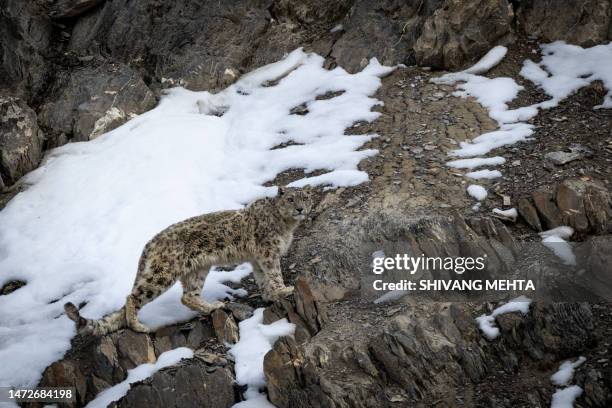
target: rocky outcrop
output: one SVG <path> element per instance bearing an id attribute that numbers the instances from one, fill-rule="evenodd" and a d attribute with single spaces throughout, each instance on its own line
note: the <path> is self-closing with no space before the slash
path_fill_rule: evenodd
<path id="1" fill-rule="evenodd" d="M 228 367 L 210 364 L 196 355 L 194 358 L 171 368 L 157 372 L 150 378 L 133 386 L 128 394 L 116 403 L 116 407 L 162 407 L 191 408 L 201 407 L 230 408 L 234 403 L 234 379 L 232 373 Z"/>
<path id="2" fill-rule="evenodd" d="M 3 186 L 9 186 L 15 183 L 21 176 L 37 167 L 42 157 L 43 135 L 38 126 L 36 113 L 20 99 L 8 97 L 0 97 L 0 192 Z"/>
<path id="3" fill-rule="evenodd" d="M 444 5 L 435 11 L 433 15 L 425 21 L 421 35 L 414 45 L 416 60 L 419 65 L 430 66 L 437 68 L 458 69 L 476 56 L 483 55 L 495 44 L 509 43 L 513 32 L 512 28 L 513 12 L 511 7 L 506 0 L 469 1 L 447 0 Z"/>
<path id="4" fill-rule="evenodd" d="M 531 227 L 537 231 L 541 231 L 543 227 L 549 229 L 564 225 L 572 227 L 575 231 L 578 237 L 582 237 L 589 233 L 598 234 L 604 234 L 612 232 L 612 197 L 609 191 L 602 182 L 588 177 L 572 178 L 564 180 L 552 189 L 552 191 L 540 190 L 533 192 L 531 196 L 532 201 L 526 197 L 521 198 L 518 203 L 518 209 L 524 221 Z"/>
<path id="5" fill-rule="evenodd" d="M 515 314 L 502 315 L 497 321 L 502 334 L 500 341 L 492 342 L 485 341 L 473 321 L 469 306 L 458 304 L 418 304 L 408 301 L 391 307 L 365 311 L 363 306 L 353 303 L 338 303 L 333 305 L 334 313 L 327 325 L 306 343 L 289 338 L 279 340 L 265 358 L 265 370 L 270 400 L 279 407 L 342 407 L 427 406 L 434 401 L 442 406 L 456 406 L 456 401 L 471 398 L 470 406 L 488 406 L 485 395 L 470 397 L 466 390 L 479 387 L 494 369 L 513 375 L 521 366 L 535 361 L 545 365 L 583 351 L 594 341 L 592 313 L 588 305 L 535 305 L 525 317 Z M 529 401 L 525 395 L 515 395 L 511 401 L 500 403 L 494 406 L 516 406 Z M 538 405 L 547 406 L 552 390 L 536 395 Z M 526 384 L 533 380 L 527 377 Z M 599 396 L 606 395 L 606 389 Z"/>
<path id="6" fill-rule="evenodd" d="M 612 39 L 612 32 L 609 25 L 612 21 L 612 8 L 609 0 L 558 0 L 554 1 L 542 0 L 521 1 L 517 13 L 518 20 L 522 30 L 529 35 L 538 38 L 544 42 L 551 42 L 557 40 L 563 40 L 570 43 L 589 47 Z"/>
<path id="7" fill-rule="evenodd" d="M 93 139 L 101 134 L 111 130 L 138 114 L 152 108 L 155 104 L 155 98 L 138 73 L 127 66 L 122 64 L 106 64 L 96 67 L 89 67 L 73 72 L 67 81 L 61 81 L 55 85 L 60 91 L 57 98 L 42 106 L 40 114 L 40 123 L 55 136 L 56 144 L 60 144 L 67 138 L 76 141 L 85 141 Z"/>
<path id="8" fill-rule="evenodd" d="M 65 386 L 74 387 L 77 392 L 77 400 L 73 406 L 81 406 L 92 400 L 100 392 L 124 380 L 129 370 L 146 363 L 154 363 L 162 353 L 178 347 L 188 347 L 194 349 L 194 358 L 178 366 L 162 370 L 146 381 L 133 386 L 125 398 L 118 403 L 119 406 L 143 406 L 140 401 L 145 400 L 149 402 L 148 406 L 174 406 L 168 402 L 178 395 L 183 395 L 183 402 L 190 400 L 201 405 L 205 400 L 217 401 L 220 407 L 231 406 L 234 400 L 232 368 L 228 360 L 222 357 L 226 348 L 216 340 L 212 327 L 208 319 L 196 319 L 185 324 L 165 327 L 158 330 L 152 335 L 137 333 L 130 330 L 122 330 L 99 338 L 85 337 L 75 338 L 72 350 L 61 360 L 54 363 L 45 370 L 39 386 Z M 181 390 L 181 394 L 176 394 L 172 390 Z M 192 406 L 182 404 L 175 406 Z"/>

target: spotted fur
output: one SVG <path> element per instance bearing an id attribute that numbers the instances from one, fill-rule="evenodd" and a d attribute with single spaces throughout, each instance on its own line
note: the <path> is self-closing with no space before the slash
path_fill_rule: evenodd
<path id="1" fill-rule="evenodd" d="M 194 217 L 172 225 L 159 233 L 146 244 L 140 258 L 134 286 L 123 308 L 99 320 L 88 320 L 80 316 L 77 308 L 71 302 L 65 305 L 66 315 L 76 322 L 79 332 L 101 335 L 126 326 L 138 332 L 150 332 L 149 328 L 138 321 L 137 314 L 140 309 L 171 287 L 178 279 L 183 287 L 182 303 L 191 309 L 205 315 L 224 306 L 223 302 L 208 303 L 200 296 L 203 284 L 211 266 L 251 262 L 255 278 L 265 300 L 277 300 L 290 294 L 293 288 L 284 285 L 280 265 L 280 258 L 286 254 L 292 242 L 294 230 L 311 210 L 313 202 L 311 189 L 291 189 L 281 188 L 277 197 L 259 200 L 242 210 L 216 212 Z"/>

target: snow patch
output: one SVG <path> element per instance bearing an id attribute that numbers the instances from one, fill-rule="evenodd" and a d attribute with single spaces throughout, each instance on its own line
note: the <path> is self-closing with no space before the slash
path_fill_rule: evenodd
<path id="1" fill-rule="evenodd" d="M 260 405 L 265 401 L 271 406 L 262 391 L 265 386 L 265 378 L 263 368 L 264 355 L 271 349 L 279 337 L 293 335 L 296 326 L 289 322 L 285 318 L 268 325 L 263 325 L 263 308 L 258 308 L 254 312 L 252 317 L 239 323 L 240 339 L 229 351 L 235 360 L 236 382 L 240 385 L 246 385 L 245 402 L 234 405 L 234 407 L 249 408 L 261 407 L 269 405 Z"/>
<path id="2" fill-rule="evenodd" d="M 471 172 L 466 173 L 465 176 L 474 179 L 490 179 L 497 178 L 502 176 L 501 172 L 497 170 L 483 169 L 484 170 L 479 170 Z"/>
<path id="3" fill-rule="evenodd" d="M 495 214 L 499 215 L 504 218 L 507 218 L 515 221 L 518 216 L 518 213 L 516 209 L 512 208 L 504 210 L 497 208 L 495 208 L 491 211 Z"/>
<path id="4" fill-rule="evenodd" d="M 583 392 L 582 388 L 576 385 L 572 386 L 558 390 L 553 394 L 551 404 L 551 408 L 573 408 L 573 403 Z"/>
<path id="5" fill-rule="evenodd" d="M 551 376 L 551 380 L 554 385 L 561 386 L 567 386 L 572 379 L 576 368 L 583 364 L 587 359 L 581 355 L 577 360 L 573 362 L 569 360 L 564 362 L 560 365 L 559 369 L 556 373 Z"/>
<path id="6" fill-rule="evenodd" d="M 561 226 L 553 229 L 542 232 L 539 235 L 543 238 L 542 241 L 543 245 L 550 249 L 557 257 L 561 259 L 564 264 L 569 265 L 576 265 L 576 258 L 572 248 L 571 244 L 566 241 L 574 232 L 573 228 L 566 226 Z"/>
<path id="7" fill-rule="evenodd" d="M 498 165 L 503 164 L 507 161 L 504 157 L 496 156 L 495 157 L 483 158 L 460 159 L 458 160 L 450 161 L 446 163 L 449 167 L 457 168 L 461 168 L 472 169 L 483 166 L 492 165 Z"/>
<path id="8" fill-rule="evenodd" d="M 484 335 L 490 340 L 492 340 L 499 336 L 500 332 L 499 329 L 495 325 L 495 317 L 505 313 L 516 312 L 520 312 L 524 315 L 527 314 L 531 300 L 523 296 L 519 296 L 518 298 L 514 299 L 503 305 L 493 310 L 493 312 L 489 315 L 484 314 L 476 318 L 480 328 Z"/>
<path id="9" fill-rule="evenodd" d="M 574 230 L 572 227 L 568 226 L 561 226 L 538 233 L 540 236 L 544 238 L 552 236 L 557 236 L 564 239 L 568 239 L 574 234 Z"/>
<path id="10" fill-rule="evenodd" d="M 474 198 L 479 201 L 483 201 L 487 196 L 488 195 L 487 190 L 483 187 L 479 185 L 469 185 L 467 189 L 468 194 Z"/>
<path id="11" fill-rule="evenodd" d="M 549 108 L 557 106 L 563 100 L 581 88 L 597 80 L 602 81 L 604 86 L 608 91 L 601 104 L 594 107 L 595 109 L 602 108 L 612 108 L 612 53 L 612 43 L 585 48 L 568 44 L 562 41 L 558 41 L 541 46 L 542 54 L 542 60 L 538 64 L 528 59 L 524 63 L 520 75 L 542 88 L 552 99 L 536 105 L 542 108 Z"/>
<path id="12" fill-rule="evenodd" d="M 507 53 L 508 49 L 506 47 L 497 45 L 490 50 L 474 65 L 463 72 L 471 74 L 480 74 L 488 72 L 492 68 L 499 64 L 503 59 Z"/>

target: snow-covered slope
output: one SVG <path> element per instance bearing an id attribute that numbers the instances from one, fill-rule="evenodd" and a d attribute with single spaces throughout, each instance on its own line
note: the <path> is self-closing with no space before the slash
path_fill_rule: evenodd
<path id="1" fill-rule="evenodd" d="M 158 231 L 175 222 L 201 213 L 240 208 L 258 198 L 275 195 L 276 188 L 262 185 L 290 167 L 326 171 L 323 175 L 298 181 L 295 185 L 324 184 L 332 187 L 354 185 L 368 180 L 368 175 L 356 168 L 361 160 L 376 153 L 372 150 L 358 150 L 375 135 L 345 135 L 343 131 L 357 121 L 372 121 L 380 115 L 370 109 L 380 102 L 371 97 L 380 85 L 380 77 L 393 70 L 372 60 L 362 72 L 350 75 L 340 67 L 330 71 L 323 68 L 323 58 L 298 49 L 279 62 L 254 71 L 220 93 L 194 92 L 179 88 L 169 90 L 155 109 L 90 142 L 70 144 L 52 151 L 42 166 L 27 176 L 28 189 L 14 198 L 0 214 L 0 285 L 14 279 L 25 280 L 27 285 L 0 300 L 0 385 L 31 386 L 36 384 L 44 368 L 64 354 L 74 333 L 73 323 L 61 314 L 64 302 L 87 303 L 82 312 L 86 317 L 97 318 L 121 307 L 132 285 L 141 248 Z M 167 314 L 151 323 L 153 313 L 143 312 L 142 320 L 155 326 L 190 317 L 178 300 L 179 287 L 174 287 L 171 294 L 162 299 Z M 309 112 L 305 115 L 291 115 L 291 109 L 305 103 Z M 316 99 L 329 92 L 343 92 L 331 99 Z M 286 147 L 273 149 L 284 142 Z"/>

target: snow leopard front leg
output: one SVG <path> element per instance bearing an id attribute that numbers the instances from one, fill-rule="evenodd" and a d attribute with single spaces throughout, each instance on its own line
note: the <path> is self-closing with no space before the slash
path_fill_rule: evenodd
<path id="1" fill-rule="evenodd" d="M 256 280 L 262 291 L 262 296 L 265 301 L 277 301 L 289 295 L 293 292 L 293 286 L 285 286 L 280 265 L 280 254 L 275 254 L 267 258 L 258 259 L 254 268 L 254 273 Z"/>

